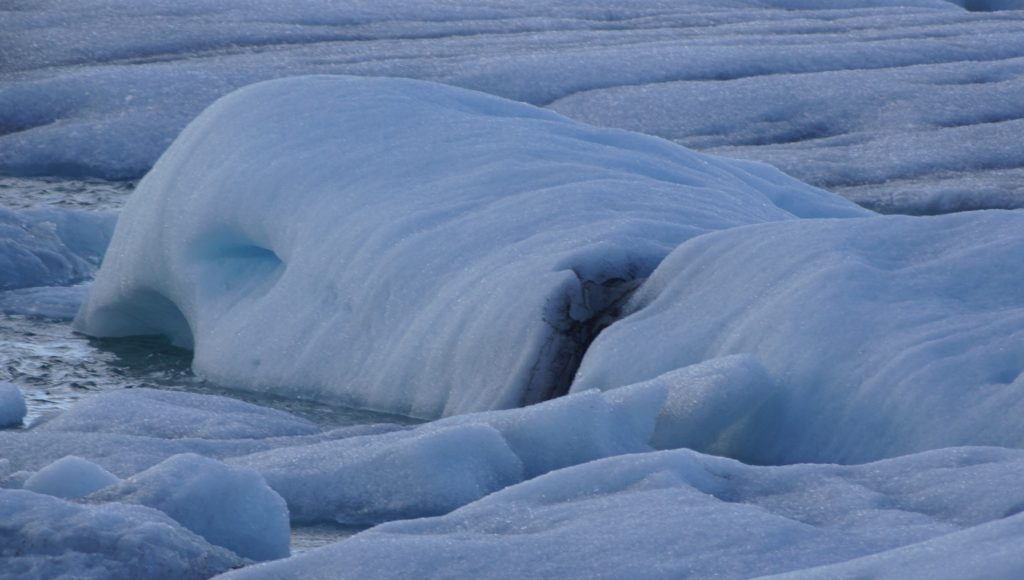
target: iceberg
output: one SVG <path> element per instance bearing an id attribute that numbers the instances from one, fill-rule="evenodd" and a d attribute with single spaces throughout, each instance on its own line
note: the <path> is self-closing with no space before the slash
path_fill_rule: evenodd
<path id="1" fill-rule="evenodd" d="M 311 398 L 423 418 L 521 406 L 565 394 L 588 341 L 615 318 L 620 303 L 676 245 L 701 233 L 748 224 L 813 217 L 860 217 L 872 214 L 841 198 L 796 181 L 767 166 L 705 156 L 652 137 L 584 125 L 542 109 L 467 90 L 411 80 L 318 76 L 257 83 L 221 99 L 191 123 L 136 189 L 120 217 L 109 250 L 74 327 L 90 336 L 166 335 L 176 344 L 194 349 L 193 370 L 216 384 Z"/>

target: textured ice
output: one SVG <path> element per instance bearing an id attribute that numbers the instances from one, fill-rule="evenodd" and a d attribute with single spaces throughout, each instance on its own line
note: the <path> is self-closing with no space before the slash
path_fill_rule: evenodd
<path id="1" fill-rule="evenodd" d="M 730 455 L 757 463 L 786 463 L 800 461 L 857 462 L 954 445 L 1024 446 L 1024 425 L 1018 419 L 1024 411 L 1024 296 L 1019 289 L 1022 272 L 1019 258 L 1024 252 L 1024 213 L 989 211 L 922 218 L 893 216 L 853 220 L 801 220 L 784 224 L 752 226 L 703 236 L 681 245 L 630 300 L 629 315 L 604 331 L 588 350 L 572 389 L 612 388 L 645 380 L 702 360 L 740 353 L 754 356 L 777 382 L 778 395 L 757 412 L 745 429 L 743 446 Z"/>
<path id="2" fill-rule="evenodd" d="M 550 107 L 584 121 L 653 133 L 692 147 L 770 162 L 801 178 L 889 211 L 944 211 L 967 207 L 1020 206 L 1024 201 L 1024 152 L 1017 146 L 1022 129 L 1024 77 L 1024 6 L 1019 0 L 771 1 L 627 2 L 556 0 L 542 3 L 507 0 L 480 4 L 396 1 L 326 3 L 319 0 L 298 0 L 284 4 L 263 1 L 81 0 L 73 5 L 52 0 L 17 4 L 18 9 L 0 12 L 0 26 L 6 33 L 0 61 L 0 173 L 141 176 L 189 120 L 222 95 L 256 81 L 285 76 L 320 73 L 407 77 L 444 82 Z"/>
<path id="3" fill-rule="evenodd" d="M 119 482 L 119 478 L 94 463 L 82 458 L 74 456 L 66 456 L 41 469 L 26 479 L 22 486 L 26 490 L 63 498 L 78 498 L 86 496 L 106 487 Z"/>
<path id="4" fill-rule="evenodd" d="M 116 433 L 160 438 L 237 439 L 255 439 L 316 434 L 321 430 L 309 421 L 284 412 L 221 396 L 138 388 L 106 392 L 85 398 L 67 410 L 34 426 L 35 431 L 60 432 Z"/>
<path id="5" fill-rule="evenodd" d="M 111 487 L 102 490 L 90 496 L 92 501 L 140 504 L 162 511 L 186 528 L 199 535 L 212 544 L 225 547 L 241 556 L 255 560 L 269 560 L 288 556 L 290 535 L 288 510 L 283 499 L 269 487 L 260 475 L 249 469 L 226 465 L 218 461 L 192 454 L 181 454 L 172 457 Z"/>
<path id="6" fill-rule="evenodd" d="M 114 227 L 115 215 L 107 212 L 90 212 L 51 208 L 11 210 L 0 207 L 0 291 L 39 286 L 63 286 L 73 284 L 91 277 L 103 256 Z"/>
<path id="7" fill-rule="evenodd" d="M 610 456 L 648 451 L 658 415 L 667 396 L 663 390 L 635 389 L 625 398 L 619 393 L 600 394 L 596 391 L 576 394 L 525 408 L 460 415 L 401 432 L 365 436 L 269 450 L 227 461 L 258 470 L 287 502 L 294 522 L 332 521 L 347 524 L 372 524 L 384 521 L 443 514 L 501 488 L 546 472 Z"/>
<path id="8" fill-rule="evenodd" d="M 43 319 L 57 321 L 71 321 L 81 306 L 86 296 L 88 289 L 86 285 L 78 285 L 69 287 L 57 286 L 47 286 L 0 291 L 0 314 L 23 316 L 34 319 Z"/>
<path id="9" fill-rule="evenodd" d="M 263 452 L 230 460 L 234 464 L 258 470 L 270 485 L 287 501 L 292 520 L 300 522 L 331 521 L 347 524 L 371 524 L 389 520 L 443 514 L 522 479 L 522 464 L 496 429 L 481 424 L 353 438 Z"/>
<path id="10" fill-rule="evenodd" d="M 224 548 L 213 546 L 197 535 L 185 529 L 161 512 L 140 506 L 118 504 L 82 505 L 28 491 L 0 489 L 0 559 L 3 576 L 14 578 L 75 578 L 99 580 L 113 578 L 181 578 L 202 579 L 244 564 L 244 560 Z"/>
<path id="11" fill-rule="evenodd" d="M 220 100 L 192 123 L 134 192 L 119 221 L 110 250 L 76 322 L 76 328 L 95 337 L 161 333 L 195 350 L 194 371 L 218 384 L 338 401 L 355 406 L 426 418 L 533 403 L 565 392 L 586 343 L 613 316 L 619 300 L 680 241 L 710 230 L 795 217 L 862 216 L 869 213 L 840 198 L 800 183 L 766 166 L 707 157 L 656 138 L 583 125 L 544 110 L 471 91 L 408 80 L 343 77 L 305 77 L 252 85 Z"/>
<path id="12" fill-rule="evenodd" d="M 953 448 L 858 466 L 816 465 L 756 467 L 684 450 L 615 457 L 560 470 L 500 491 L 445 516 L 383 524 L 344 541 L 293 558 L 233 572 L 225 578 L 396 577 L 443 577 L 745 578 L 841 562 L 873 554 L 880 560 L 851 561 L 849 571 L 889 572 L 884 565 L 893 561 L 917 576 L 913 563 L 932 559 L 923 570 L 956 570 L 965 576 L 940 574 L 936 577 L 999 578 L 1019 565 L 1024 493 L 1016 483 L 1024 473 L 1024 451 L 987 448 Z M 808 577 L 831 577 L 827 568 Z"/>
<path id="13" fill-rule="evenodd" d="M 20 425 L 25 417 L 27 410 L 23 394 L 18 386 L 10 383 L 0 381 L 0 428 Z"/>

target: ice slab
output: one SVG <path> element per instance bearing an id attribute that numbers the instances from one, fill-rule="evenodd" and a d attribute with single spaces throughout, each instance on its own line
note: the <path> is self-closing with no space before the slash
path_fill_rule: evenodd
<path id="1" fill-rule="evenodd" d="M 100 393 L 81 400 L 66 411 L 33 425 L 35 431 L 50 432 L 115 433 L 169 439 L 257 439 L 317 434 L 321 429 L 308 420 L 277 410 L 222 396 L 140 388 L 133 388 Z"/>
<path id="2" fill-rule="evenodd" d="M 167 577 L 202 579 L 244 564 L 245 560 L 225 549 L 210 544 L 160 512 L 146 507 L 120 504 L 83 505 L 27 491 L 0 489 L 0 554 L 4 575 L 20 578 L 144 578 Z"/>
<path id="3" fill-rule="evenodd" d="M 894 575 L 930 558 L 925 569 L 967 571 L 968 578 L 999 577 L 1019 565 L 1022 516 L 1018 513 L 1024 496 L 1016 484 L 1024 469 L 1024 451 L 987 448 L 959 448 L 926 453 L 858 466 L 814 465 L 755 467 L 684 450 L 615 457 L 553 472 L 491 495 L 445 516 L 383 524 L 346 540 L 288 559 L 231 572 L 224 578 L 391 577 L 487 577 L 495 575 L 520 577 L 669 578 L 745 578 L 810 568 L 808 577 L 827 575 L 834 569 L 814 567 L 848 561 L 836 568 L 842 578 L 863 571 Z M 854 560 L 872 554 L 876 566 Z M 978 567 L 971 569 L 959 561 L 962 557 Z M 890 561 L 902 564 L 901 568 L 885 568 Z"/>
<path id="4" fill-rule="evenodd" d="M 119 483 L 91 495 L 90 500 L 144 505 L 164 512 L 187 529 L 201 536 L 213 545 L 225 547 L 245 558 L 259 561 L 286 557 L 289 553 L 290 530 L 288 510 L 283 499 L 269 487 L 259 474 L 246 468 L 226 465 L 218 461 L 193 454 L 181 454 L 172 457 Z"/>

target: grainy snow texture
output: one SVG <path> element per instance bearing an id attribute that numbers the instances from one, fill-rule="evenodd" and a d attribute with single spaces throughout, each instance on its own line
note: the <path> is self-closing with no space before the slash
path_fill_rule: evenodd
<path id="1" fill-rule="evenodd" d="M 1024 473 L 1024 451 L 987 448 L 958 448 L 926 453 L 859 466 L 809 465 L 754 467 L 685 450 L 621 456 L 561 470 L 503 490 L 445 516 L 383 524 L 350 539 L 291 559 L 232 572 L 224 578 L 407 578 L 411 577 L 648 578 L 746 578 L 835 563 L 874 554 L 873 559 L 856 560 L 838 568 L 843 574 L 812 570 L 806 577 L 853 577 L 861 571 L 908 577 L 1012 578 L 1024 562 L 1019 547 L 1024 539 L 1020 509 L 1024 494 L 1016 483 Z M 913 566 L 926 552 L 930 555 L 925 567 L 938 576 L 921 575 Z"/>
<path id="2" fill-rule="evenodd" d="M 1024 153 L 1018 143 L 1024 128 L 1024 4 L 1018 0 L 843 0 L 824 3 L 801 0 L 661 1 L 556 0 L 542 3 L 518 0 L 485 3 L 297 0 L 285 4 L 260 0 L 82 0 L 75 2 L 13 0 L 0 15 L 5 40 L 0 47 L 0 173 L 141 177 L 189 120 L 222 95 L 256 80 L 319 73 L 409 77 L 439 81 L 548 107 L 584 121 L 652 133 L 701 150 L 770 162 L 796 176 L 886 211 L 934 212 L 974 207 L 1021 207 L 1024 203 Z"/>
<path id="3" fill-rule="evenodd" d="M 625 307 L 630 314 L 604 331 L 590 346 L 572 389 L 613 388 L 649 379 L 694 363 L 731 354 L 753 355 L 777 382 L 777 393 L 751 417 L 729 455 L 758 463 L 825 462 L 861 462 L 929 449 L 959 445 L 1024 446 L 1024 295 L 1019 288 L 1024 275 L 1024 213 L 994 210 L 935 217 L 888 216 L 853 220 L 807 220 L 747 227 L 711 234 L 686 242 L 668 257 Z"/>
<path id="4" fill-rule="evenodd" d="M 90 496 L 90 500 L 144 505 L 162 511 L 189 530 L 198 534 L 212 544 L 227 548 L 241 556 L 255 560 L 269 560 L 289 556 L 289 513 L 283 499 L 269 487 L 259 474 L 249 469 L 226 465 L 218 461 L 193 454 L 181 454 L 173 456 L 157 465 Z"/>
<path id="5" fill-rule="evenodd" d="M 149 508 L 121 504 L 83 505 L 28 491 L 0 489 L 0 574 L 12 578 L 69 578 L 99 580 L 115 578 L 175 578 L 199 580 L 244 564 L 245 560 L 224 549 L 210 544 L 160 512 Z"/>
<path id="6" fill-rule="evenodd" d="M 75 324 L 78 330 L 94 336 L 161 334 L 195 351 L 193 370 L 218 384 L 320 399 L 424 418 L 534 403 L 565 393 L 587 342 L 614 317 L 619 301 L 680 242 L 710 230 L 798 217 L 865 216 L 871 214 L 841 198 L 793 180 L 767 166 L 704 156 L 657 138 L 588 126 L 531 106 L 475 92 L 420 81 L 321 76 L 265 82 L 243 89 L 217 102 L 188 127 L 138 187 L 120 217 L 111 248 Z"/>

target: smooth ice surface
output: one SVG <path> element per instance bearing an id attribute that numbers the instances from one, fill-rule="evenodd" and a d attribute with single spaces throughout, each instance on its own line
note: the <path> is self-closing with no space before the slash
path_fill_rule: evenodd
<path id="1" fill-rule="evenodd" d="M 604 331 L 587 352 L 572 389 L 613 388 L 652 378 L 686 365 L 721 356 L 740 353 L 755 356 L 776 382 L 778 393 L 753 416 L 732 456 L 756 463 L 788 463 L 802 461 L 857 462 L 954 445 L 1024 446 L 1024 317 L 1024 296 L 1021 292 L 1024 212 L 986 211 L 925 218 L 891 217 L 851 220 L 806 220 L 741 228 L 692 239 L 672 253 L 626 306 L 632 313 Z"/>
<path id="2" fill-rule="evenodd" d="M 0 173 L 141 177 L 186 123 L 217 98 L 251 82 L 284 76 L 324 73 L 418 78 L 439 81 L 549 107 L 583 121 L 652 133 L 701 150 L 770 162 L 798 177 L 888 211 L 932 212 L 974 207 L 1020 207 L 1024 200 L 1024 153 L 1018 145 L 1024 119 L 1024 5 L 1018 0 L 848 0 L 823 3 L 802 0 L 656 1 L 554 0 L 542 3 L 513 0 L 478 3 L 382 0 L 338 3 L 298 0 L 284 4 L 259 0 L 81 0 L 73 4 L 49 0 L 14 3 L 0 18 L 6 41 L 0 47 Z"/>
<path id="3" fill-rule="evenodd" d="M 210 439 L 255 439 L 316 434 L 321 430 L 309 421 L 284 412 L 221 396 L 139 388 L 105 392 L 86 398 L 67 410 L 34 426 L 34 430 L 44 432 L 115 433 L 172 439 L 187 438 Z"/>
<path id="4" fill-rule="evenodd" d="M 791 179 L 766 166 L 703 156 L 656 138 L 583 125 L 544 110 L 470 91 L 410 80 L 344 77 L 305 77 L 252 85 L 219 101 L 192 123 L 135 191 L 120 218 L 111 247 L 75 326 L 94 337 L 161 333 L 195 350 L 194 371 L 216 384 L 338 401 L 354 406 L 425 418 L 534 403 L 564 393 L 587 342 L 613 315 L 621 298 L 679 242 L 706 231 L 752 223 L 805 217 L 870 215 L 849 202 Z"/>
<path id="5" fill-rule="evenodd" d="M 361 437 L 268 451 L 234 459 L 230 462 L 259 471 L 270 485 L 287 501 L 292 520 L 299 522 L 332 521 L 345 524 L 374 524 L 383 521 L 443 514 L 522 479 L 522 464 L 498 432 L 487 425 L 465 425 L 439 429 Z"/>
<path id="6" fill-rule="evenodd" d="M 1021 514 L 1024 492 L 1016 483 L 1024 473 L 1024 451 L 993 448 L 953 448 L 857 466 L 811 465 L 752 467 L 730 460 L 682 450 L 615 457 L 560 470 L 503 490 L 445 516 L 384 524 L 344 541 L 289 559 L 232 572 L 225 578 L 395 577 L 443 577 L 745 578 L 846 561 L 875 553 L 884 561 L 901 561 L 912 574 L 907 554 L 922 558 L 932 545 L 944 550 L 931 553 L 927 569 L 962 571 L 969 578 L 1001 577 L 1020 563 Z M 851 570 L 886 570 L 852 562 Z"/>
<path id="7" fill-rule="evenodd" d="M 109 242 L 116 218 L 114 214 L 106 212 L 90 212 L 53 208 L 42 208 L 22 210 L 11 210 L 0 207 L 0 291 L 39 286 L 67 286 L 90 278 L 99 264 Z"/>
<path id="8" fill-rule="evenodd" d="M 22 487 L 26 490 L 62 498 L 80 498 L 91 494 L 101 489 L 119 482 L 119 478 L 94 463 L 82 458 L 70 455 L 53 462 L 27 478 Z"/>
<path id="9" fill-rule="evenodd" d="M 77 578 L 98 580 L 113 578 L 179 578 L 202 579 L 243 564 L 244 560 L 224 548 L 213 546 L 197 535 L 185 529 L 161 512 L 149 508 L 121 504 L 83 505 L 27 491 L 0 489 L 0 559 L 3 575 L 15 578 Z"/>
<path id="10" fill-rule="evenodd" d="M 10 383 L 0 381 L 0 428 L 20 425 L 27 411 L 27 409 L 22 392 L 18 386 Z"/>
<path id="11" fill-rule="evenodd" d="M 288 556 L 290 533 L 288 510 L 283 499 L 269 487 L 257 472 L 193 454 L 174 455 L 157 465 L 90 496 L 92 501 L 140 504 L 160 510 L 188 529 L 198 534 L 212 544 L 225 547 L 243 557 L 255 560 L 269 560 Z"/>

